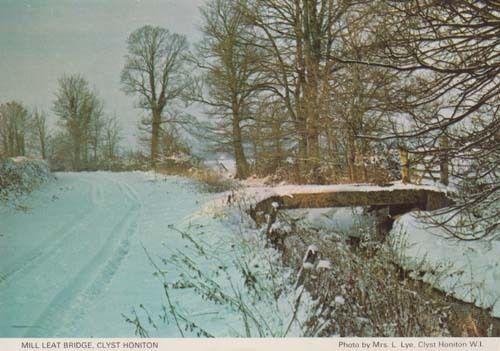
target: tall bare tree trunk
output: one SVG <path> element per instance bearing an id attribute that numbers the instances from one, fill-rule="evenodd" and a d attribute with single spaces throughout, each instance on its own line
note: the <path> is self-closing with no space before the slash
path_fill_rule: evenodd
<path id="1" fill-rule="evenodd" d="M 44 161 L 47 158 L 46 151 L 45 139 L 42 137 L 40 137 L 40 146 L 41 156 Z"/>
<path id="2" fill-rule="evenodd" d="M 244 179 L 248 177 L 249 173 L 249 168 L 247 160 L 244 152 L 242 140 L 241 128 L 239 123 L 239 119 L 237 115 L 233 115 L 232 123 L 233 131 L 232 135 L 234 156 L 235 156 L 236 168 L 236 178 L 240 179 Z"/>
<path id="3" fill-rule="evenodd" d="M 151 162 L 153 166 L 156 165 L 157 160 L 158 156 L 159 134 L 160 134 L 160 112 L 156 110 L 152 110 L 152 122 L 151 143 Z"/>
<path id="4" fill-rule="evenodd" d="M 299 114 L 297 118 L 299 127 L 297 127 L 299 140 L 298 141 L 298 150 L 297 159 L 298 157 L 297 163 L 299 168 L 300 176 L 302 179 L 307 173 L 308 161 L 307 163 L 308 155 L 307 133 L 306 126 L 306 120 L 303 115 Z"/>
<path id="5" fill-rule="evenodd" d="M 315 0 L 306 0 L 304 3 L 304 18 L 303 22 L 304 30 L 305 54 L 304 53 L 306 72 L 306 86 L 304 91 L 305 99 L 307 122 L 308 155 L 309 169 L 314 169 L 319 163 L 319 140 L 318 126 L 320 110 L 318 105 L 319 85 L 319 66 L 321 54 L 321 43 L 318 25 L 318 14 Z"/>
<path id="6" fill-rule="evenodd" d="M 274 154 L 273 159 L 273 170 L 274 172 L 279 169 L 282 165 L 283 157 L 282 143 L 281 136 L 281 121 L 277 120 L 273 122 L 272 126 L 273 134 L 275 137 L 273 140 L 273 145 L 274 151 L 273 149 Z"/>
<path id="7" fill-rule="evenodd" d="M 296 64 L 298 76 L 295 86 L 295 107 L 296 115 L 295 128 L 298 135 L 298 147 L 297 162 L 300 178 L 304 178 L 308 171 L 308 162 L 307 164 L 308 155 L 307 119 L 305 107 L 305 100 L 303 95 L 306 82 L 305 71 L 305 64 L 303 50 L 303 41 L 302 14 L 301 3 L 299 0 L 295 0 L 295 17 L 296 21 L 295 25 L 296 47 Z"/>
<path id="8" fill-rule="evenodd" d="M 356 150 L 355 139 L 354 135 L 350 132 L 349 132 L 347 137 L 346 154 L 346 158 L 349 174 L 349 179 L 351 182 L 355 182 L 358 180 L 356 166 Z"/>
<path id="9" fill-rule="evenodd" d="M 440 182 L 445 185 L 449 185 L 449 162 L 448 155 L 449 141 L 448 136 L 444 135 L 443 135 L 440 140 L 440 146 L 441 150 L 440 159 Z"/>
<path id="10" fill-rule="evenodd" d="M 241 141 L 236 138 L 233 143 L 236 165 L 236 178 L 241 179 L 245 179 L 248 177 L 249 173 L 249 168 L 248 163 L 246 159 Z"/>
<path id="11" fill-rule="evenodd" d="M 75 171 L 79 171 L 81 166 L 81 138 L 78 136 L 77 136 L 74 141 L 74 146 L 73 153 L 74 151 L 73 160 L 73 170 Z"/>

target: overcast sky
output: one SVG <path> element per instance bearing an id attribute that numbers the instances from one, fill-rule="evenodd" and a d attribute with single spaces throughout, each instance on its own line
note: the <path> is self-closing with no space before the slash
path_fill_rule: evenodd
<path id="1" fill-rule="evenodd" d="M 31 107 L 45 108 L 52 116 L 51 106 L 57 86 L 57 79 L 63 74 L 82 73 L 105 101 L 107 112 L 112 114 L 116 112 L 130 141 L 135 133 L 137 117 L 141 112 L 134 108 L 134 98 L 121 93 L 120 76 L 126 50 L 126 40 L 131 31 L 146 24 L 158 25 L 179 33 L 186 34 L 191 43 L 198 38 L 197 27 L 199 23 L 198 8 L 204 0 L 0 0 L 0 102 L 18 100 Z"/>

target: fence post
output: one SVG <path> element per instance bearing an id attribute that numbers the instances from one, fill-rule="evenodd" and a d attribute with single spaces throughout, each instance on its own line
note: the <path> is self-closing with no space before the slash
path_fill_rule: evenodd
<path id="1" fill-rule="evenodd" d="M 410 164 L 408 155 L 408 151 L 404 148 L 400 146 L 398 148 L 400 160 L 401 162 L 401 170 L 402 182 L 405 184 L 410 182 Z"/>

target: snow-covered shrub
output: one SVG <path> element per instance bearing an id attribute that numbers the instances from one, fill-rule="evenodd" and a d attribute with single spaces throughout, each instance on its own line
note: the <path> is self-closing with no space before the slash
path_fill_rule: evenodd
<path id="1" fill-rule="evenodd" d="M 34 190 L 41 184 L 53 179 L 53 176 L 50 172 L 47 164 L 45 161 L 36 159 L 31 159 L 24 157 L 12 158 L 0 159 L 0 202 L 6 202 L 15 201 L 17 198 Z"/>

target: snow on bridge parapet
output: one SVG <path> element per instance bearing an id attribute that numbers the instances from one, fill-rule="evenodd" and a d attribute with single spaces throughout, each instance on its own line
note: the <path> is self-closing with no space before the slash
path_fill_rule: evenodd
<path id="1" fill-rule="evenodd" d="M 405 211 L 415 208 L 423 210 L 434 210 L 448 206 L 453 202 L 448 196 L 449 191 L 447 187 L 395 183 L 386 186 L 365 184 L 314 185 L 288 185 L 266 188 L 255 188 L 254 198 L 256 199 L 252 212 L 269 212 L 274 205 L 279 204 L 280 209 L 315 208 L 359 206 L 384 206 L 393 207 L 397 213 L 397 207 Z M 244 191 L 251 196 L 252 188 L 248 188 Z"/>

